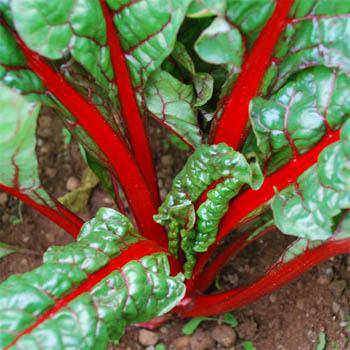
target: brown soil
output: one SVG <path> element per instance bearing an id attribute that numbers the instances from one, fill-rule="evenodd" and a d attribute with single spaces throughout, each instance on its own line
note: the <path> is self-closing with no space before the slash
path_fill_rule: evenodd
<path id="1" fill-rule="evenodd" d="M 344 256 L 333 259 L 313 269 L 297 280 L 275 293 L 260 300 L 249 306 L 233 312 L 239 323 L 235 329 L 237 338 L 234 349 L 243 349 L 243 340 L 250 340 L 258 350 L 282 349 L 291 350 L 316 349 L 320 332 L 325 332 L 327 339 L 327 349 L 350 349 L 348 325 L 350 290 L 350 259 Z M 70 237 L 55 225 L 24 205 L 20 206 L 17 200 L 9 197 L 1 200 L 0 209 L 0 241 L 13 244 L 30 249 L 34 253 L 29 255 L 14 254 L 0 260 L 0 281 L 13 274 L 27 271 L 41 263 L 41 255 L 50 245 L 57 244 L 61 245 L 71 241 Z M 38 154 L 43 170 L 41 174 L 46 188 L 56 196 L 64 195 L 67 179 L 72 176 L 80 178 L 84 167 L 77 147 L 74 143 L 68 146 L 64 145 L 59 121 L 46 116 L 40 124 Z M 265 268 L 277 258 L 290 239 L 275 232 L 258 242 L 230 262 L 218 279 L 217 287 L 224 289 L 247 283 L 261 274 Z M 183 153 L 170 146 L 161 130 L 152 131 L 158 171 L 162 197 L 166 194 L 166 190 L 171 184 L 171 178 L 182 165 L 184 160 Z M 165 344 L 167 348 L 175 348 L 174 343 L 179 344 L 178 338 L 182 336 L 181 329 L 186 320 L 174 319 L 157 330 L 159 342 Z M 87 212 L 82 214 L 83 219 L 89 219 L 100 206 L 114 206 L 111 200 L 99 186 L 94 192 Z M 131 326 L 117 348 L 124 349 L 144 349 L 138 341 L 139 329 Z M 217 324 L 216 321 L 201 323 L 200 330 L 203 340 Z M 208 349 L 224 349 L 210 339 Z M 149 346 L 149 350 L 155 347 Z"/>

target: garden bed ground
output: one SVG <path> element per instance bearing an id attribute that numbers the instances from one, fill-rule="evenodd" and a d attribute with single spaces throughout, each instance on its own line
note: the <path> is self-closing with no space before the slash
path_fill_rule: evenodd
<path id="1" fill-rule="evenodd" d="M 273 294 L 264 298 L 249 306 L 233 312 L 239 323 L 235 330 L 236 340 L 230 349 L 241 349 L 244 340 L 251 340 L 258 350 L 282 349 L 291 350 L 315 349 L 321 332 L 326 333 L 327 349 L 350 349 L 350 327 L 348 323 L 350 294 L 350 258 L 343 256 L 331 260 L 313 269 L 299 279 Z M 13 244 L 30 249 L 34 253 L 29 255 L 13 254 L 0 261 L 0 281 L 15 273 L 19 273 L 32 269 L 41 262 L 41 255 L 51 244 L 65 244 L 72 239 L 55 225 L 24 205 L 20 206 L 16 200 L 0 193 L 0 241 Z M 44 183 L 51 193 L 58 197 L 66 192 L 67 182 L 80 178 L 84 167 L 78 148 L 75 144 L 65 145 L 63 141 L 61 122 L 49 116 L 40 119 L 38 154 L 43 171 L 41 175 Z M 276 232 L 272 232 L 229 263 L 221 274 L 217 284 L 218 288 L 226 288 L 248 283 L 263 272 L 263 268 L 275 260 L 290 239 Z M 181 330 L 185 320 L 174 319 L 151 334 L 141 337 L 141 343 L 163 343 L 167 348 L 180 349 L 223 349 L 223 347 L 213 340 L 212 333 L 218 322 L 204 322 L 192 337 L 183 337 Z M 153 128 L 154 147 L 159 174 L 162 197 L 166 194 L 173 176 L 182 165 L 184 160 L 183 153 L 178 151 L 167 142 L 162 131 Z M 113 202 L 98 186 L 93 192 L 87 212 L 82 214 L 83 219 L 89 219 L 100 206 L 113 206 Z M 133 327 L 128 330 L 117 348 L 130 350 L 148 348 L 140 344 L 140 329 Z M 219 334 L 224 335 L 223 328 Z M 151 344 L 148 349 L 154 349 Z"/>

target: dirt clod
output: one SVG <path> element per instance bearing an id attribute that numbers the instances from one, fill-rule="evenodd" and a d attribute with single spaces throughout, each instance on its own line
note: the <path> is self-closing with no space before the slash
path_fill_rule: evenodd
<path id="1" fill-rule="evenodd" d="M 149 330 L 141 329 L 139 332 L 139 334 L 138 339 L 140 344 L 144 346 L 150 346 L 154 345 L 158 342 L 159 338 L 158 334 Z"/>
<path id="2" fill-rule="evenodd" d="M 339 297 L 340 296 L 341 296 L 346 287 L 346 281 L 344 280 L 336 280 L 331 283 L 329 287 L 335 296 Z"/>
<path id="3" fill-rule="evenodd" d="M 200 350 L 213 349 L 215 345 L 215 341 L 213 339 L 210 335 L 208 331 L 205 331 L 201 329 L 197 329 L 197 330 L 191 337 L 190 342 L 190 346 L 191 350 Z"/>
<path id="4" fill-rule="evenodd" d="M 231 346 L 235 343 L 236 339 L 236 334 L 234 330 L 230 326 L 226 325 L 218 325 L 211 331 L 211 335 L 214 340 L 221 345 L 227 348 Z"/>
<path id="5" fill-rule="evenodd" d="M 237 330 L 237 332 L 240 338 L 248 340 L 253 338 L 257 332 L 258 330 L 258 326 L 254 319 L 249 319 L 245 321 L 238 325 Z"/>

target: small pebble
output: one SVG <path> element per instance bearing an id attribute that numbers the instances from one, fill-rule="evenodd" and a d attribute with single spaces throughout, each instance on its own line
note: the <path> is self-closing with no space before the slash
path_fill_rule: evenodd
<path id="1" fill-rule="evenodd" d="M 218 325 L 211 331 L 211 335 L 214 340 L 221 345 L 227 348 L 231 346 L 235 343 L 237 337 L 235 331 L 230 326 L 226 325 Z"/>
<path id="2" fill-rule="evenodd" d="M 191 337 L 189 336 L 182 336 L 173 340 L 172 344 L 170 345 L 170 349 L 177 350 L 189 350 L 191 349 L 190 345 Z"/>
<path id="3" fill-rule="evenodd" d="M 57 174 L 57 169 L 49 167 L 48 166 L 45 170 L 45 174 L 49 177 L 52 178 L 56 176 Z"/>
<path id="4" fill-rule="evenodd" d="M 79 187 L 80 183 L 80 182 L 76 177 L 72 176 L 70 177 L 69 177 L 66 183 L 66 188 L 68 191 L 72 191 Z"/>
<path id="5" fill-rule="evenodd" d="M 166 166 L 168 166 L 172 165 L 174 160 L 172 156 L 170 155 L 164 155 L 163 157 L 162 155 L 161 162 L 162 164 Z"/>
<path id="6" fill-rule="evenodd" d="M 37 133 L 40 137 L 46 138 L 50 137 L 52 133 L 51 124 L 51 118 L 48 116 L 43 116 L 39 118 L 39 125 Z"/>
<path id="7" fill-rule="evenodd" d="M 215 341 L 210 336 L 209 332 L 198 329 L 191 337 L 190 342 L 191 350 L 200 350 L 213 349 L 215 345 Z"/>
<path id="8" fill-rule="evenodd" d="M 329 277 L 330 276 L 322 275 L 319 278 L 318 276 L 317 283 L 320 285 L 326 285 L 330 284 L 331 280 Z"/>
<path id="9" fill-rule="evenodd" d="M 145 329 L 141 329 L 139 332 L 139 334 L 138 339 L 140 344 L 147 347 L 147 346 L 151 346 L 156 344 L 158 342 L 159 338 L 158 334 L 154 332 Z"/>
<path id="10" fill-rule="evenodd" d="M 277 296 L 275 294 L 271 294 L 269 297 L 269 299 L 271 303 L 275 303 L 277 300 Z"/>
<path id="11" fill-rule="evenodd" d="M 334 301 L 332 304 L 332 310 L 334 314 L 337 314 L 339 312 L 340 308 L 340 304 Z"/>

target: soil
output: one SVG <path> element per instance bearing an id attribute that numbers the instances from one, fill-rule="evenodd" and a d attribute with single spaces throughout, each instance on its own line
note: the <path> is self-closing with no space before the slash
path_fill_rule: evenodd
<path id="1" fill-rule="evenodd" d="M 233 312 L 238 321 L 233 337 L 235 344 L 230 345 L 229 349 L 243 349 L 245 340 L 251 341 L 257 350 L 297 350 L 316 349 L 322 331 L 326 335 L 327 349 L 350 349 L 350 329 L 349 312 L 350 290 L 350 257 L 340 256 L 318 266 L 277 292 L 265 297 L 251 305 Z M 0 281 L 15 273 L 21 273 L 32 269 L 40 263 L 42 253 L 51 245 L 64 245 L 72 240 L 65 232 L 25 205 L 20 205 L 17 200 L 0 194 L 0 241 L 31 249 L 31 254 L 13 254 L 0 260 Z M 80 179 L 85 166 L 75 142 L 66 145 L 63 140 L 62 126 L 60 121 L 47 115 L 40 118 L 38 150 L 42 181 L 49 192 L 58 197 L 65 193 L 68 179 L 73 176 Z M 162 349 L 160 344 L 164 344 L 166 349 L 225 349 L 217 341 L 221 333 L 213 329 L 223 322 L 219 320 L 202 322 L 193 336 L 183 337 L 182 328 L 186 320 L 174 319 L 154 331 L 158 336 L 150 334 L 151 339 L 156 339 L 158 345 L 141 345 L 140 340 L 140 329 L 134 326 L 129 328 L 118 346 L 110 349 Z M 277 258 L 291 239 L 276 232 L 272 232 L 230 261 L 218 278 L 215 288 L 226 289 L 250 282 L 263 273 L 264 269 Z M 161 129 L 152 128 L 153 147 L 158 171 L 162 198 L 170 186 L 172 177 L 182 166 L 185 158 L 183 151 L 179 151 L 167 141 L 165 134 Z M 113 207 L 113 201 L 99 186 L 94 190 L 88 209 L 80 215 L 86 220 L 93 216 L 98 208 L 103 206 Z M 141 343 L 146 344 L 148 340 L 143 332 Z"/>

